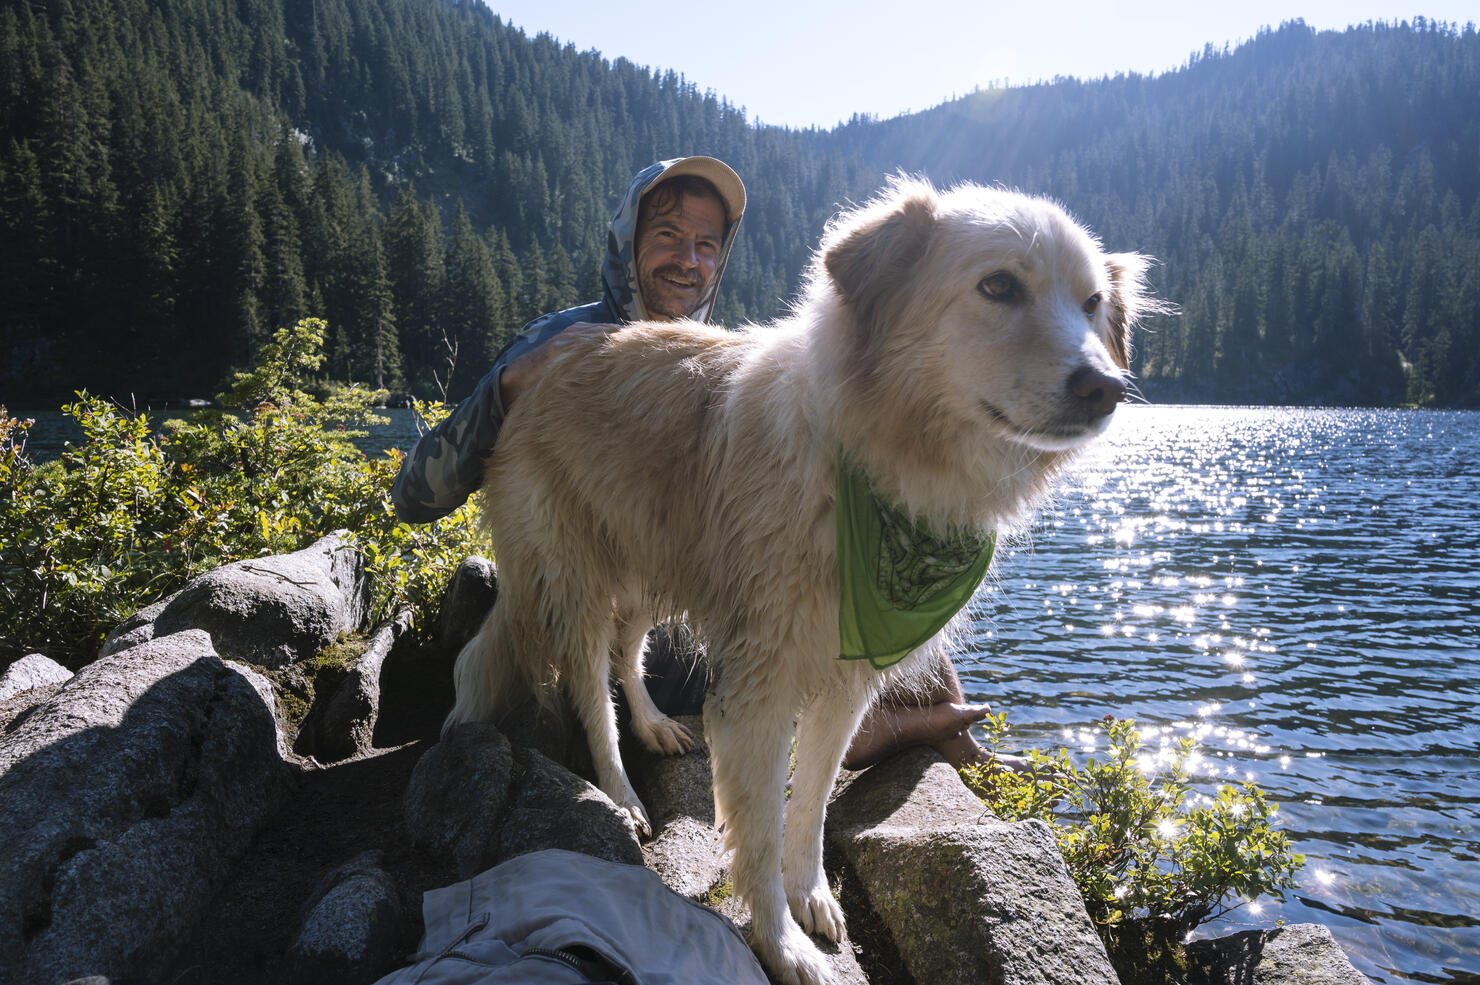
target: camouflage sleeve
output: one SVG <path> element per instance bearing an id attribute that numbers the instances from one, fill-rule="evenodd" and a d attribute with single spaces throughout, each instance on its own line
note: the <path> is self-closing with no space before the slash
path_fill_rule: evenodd
<path id="1" fill-rule="evenodd" d="M 471 395 L 460 403 L 450 416 L 422 436 L 404 460 L 392 486 L 391 496 L 398 518 L 407 523 L 427 523 L 448 515 L 464 503 L 480 486 L 486 457 L 492 452 L 503 421 L 503 410 L 499 397 L 499 378 L 507 362 L 501 359 L 479 383 Z"/>
<path id="2" fill-rule="evenodd" d="M 407 523 L 427 523 L 448 515 L 462 505 L 481 485 L 485 463 L 495 446 L 505 416 L 498 384 L 504 367 L 575 322 L 592 316 L 595 306 L 548 315 L 531 323 L 498 354 L 491 369 L 449 416 L 422 437 L 403 461 L 390 494 L 398 518 Z"/>

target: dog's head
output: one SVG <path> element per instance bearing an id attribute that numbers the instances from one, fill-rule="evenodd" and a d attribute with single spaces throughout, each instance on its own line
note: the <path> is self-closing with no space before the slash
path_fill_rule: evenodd
<path id="1" fill-rule="evenodd" d="M 957 428 L 977 425 L 991 435 L 1039 450 L 1060 451 L 1075 448 L 1102 431 L 1127 391 L 1131 331 L 1140 317 L 1159 306 L 1147 295 L 1144 279 L 1148 259 L 1136 254 L 1105 254 L 1096 238 L 1053 202 L 1005 190 L 965 184 L 941 193 L 924 181 L 899 177 L 875 200 L 835 221 L 824 238 L 817 277 L 825 276 L 849 312 L 848 369 L 855 378 L 905 375 L 938 395 L 932 415 L 955 419 Z"/>

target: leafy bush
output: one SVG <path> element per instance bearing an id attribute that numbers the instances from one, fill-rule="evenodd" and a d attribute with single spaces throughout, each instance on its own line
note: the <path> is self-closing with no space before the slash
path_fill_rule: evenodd
<path id="1" fill-rule="evenodd" d="M 962 775 L 995 814 L 1007 821 L 1038 817 L 1050 826 L 1071 875 L 1124 983 L 1175 980 L 1183 942 L 1195 927 L 1266 895 L 1282 900 L 1305 858 L 1291 852 L 1288 837 L 1272 826 L 1277 810 L 1254 783 L 1219 784 L 1211 794 L 1196 791 L 1194 773 L 1203 756 L 1190 736 L 1153 754 L 1144 750 L 1141 735 L 1133 720 L 1108 717 L 1098 725 L 1107 740 L 1108 755 L 1077 765 L 1066 748 L 1050 756 L 1035 750 L 1028 754 L 1028 769 L 1016 772 L 979 767 L 966 767 Z M 1006 716 L 990 715 L 984 724 L 993 753 L 1003 745 L 1007 731 Z"/>
<path id="2" fill-rule="evenodd" d="M 398 451 L 368 458 L 354 446 L 355 428 L 374 421 L 363 389 L 317 385 L 321 396 L 306 392 L 322 359 L 325 322 L 309 318 L 278 331 L 251 371 L 238 374 L 222 402 L 238 411 L 205 410 L 186 420 L 167 420 L 157 432 L 146 417 L 85 393 L 63 408 L 82 427 L 83 439 L 54 461 L 36 465 L 24 454 L 28 422 L 0 414 L 0 667 L 36 650 L 75 667 L 89 661 L 106 631 L 137 608 L 177 588 L 193 575 L 234 560 L 298 550 L 328 531 L 347 528 L 366 558 L 380 616 L 403 604 L 427 614 L 458 562 L 478 549 L 469 505 L 435 524 L 413 527 L 397 521 L 387 494 L 402 457 Z M 446 410 L 437 404 L 423 411 L 436 416 Z"/>

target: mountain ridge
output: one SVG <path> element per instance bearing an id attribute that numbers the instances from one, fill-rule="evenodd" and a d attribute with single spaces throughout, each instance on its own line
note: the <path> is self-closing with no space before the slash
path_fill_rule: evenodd
<path id="1" fill-rule="evenodd" d="M 822 227 L 839 203 L 864 199 L 893 171 L 1012 185 L 1062 201 L 1115 248 L 1158 256 L 1153 283 L 1183 314 L 1158 320 L 1140 340 L 1134 367 L 1146 396 L 1225 401 L 1480 404 L 1480 83 L 1480 39 L 1473 29 L 1420 20 L 1322 33 L 1293 21 L 1225 51 L 1208 48 L 1173 72 L 978 91 L 921 112 L 879 121 L 861 114 L 830 130 L 751 125 L 740 108 L 678 76 L 511 28 L 481 4 L 428 0 L 243 0 L 5 1 L 0 7 L 0 285 L 9 301 L 0 315 L 0 391 L 14 399 L 55 399 L 82 385 L 115 395 L 174 396 L 216 388 L 284 322 L 321 314 L 334 326 L 327 374 L 434 396 L 451 373 L 451 397 L 471 387 L 494 350 L 528 317 L 594 297 L 607 216 L 632 173 L 656 158 L 708 152 L 733 164 L 751 187 L 751 205 L 718 302 L 716 320 L 731 325 L 776 314 L 795 290 Z"/>

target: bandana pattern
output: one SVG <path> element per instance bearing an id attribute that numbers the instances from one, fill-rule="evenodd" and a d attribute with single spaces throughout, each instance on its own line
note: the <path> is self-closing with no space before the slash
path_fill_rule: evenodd
<path id="1" fill-rule="evenodd" d="M 873 503 L 880 526 L 876 584 L 879 594 L 895 608 L 909 610 L 928 604 L 947 593 L 974 570 L 992 538 L 991 534 L 982 537 L 963 535 L 952 538 L 938 538 L 924 526 L 916 523 L 900 510 L 875 496 Z"/>

